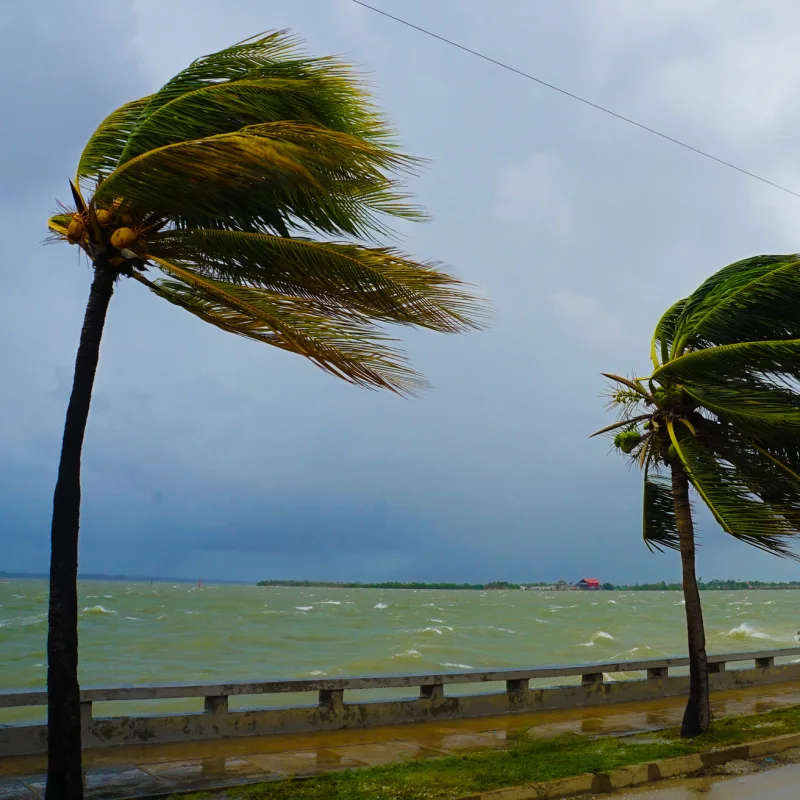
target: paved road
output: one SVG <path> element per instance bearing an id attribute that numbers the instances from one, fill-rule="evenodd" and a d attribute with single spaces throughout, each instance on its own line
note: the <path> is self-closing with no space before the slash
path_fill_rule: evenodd
<path id="1" fill-rule="evenodd" d="M 764 771 L 739 777 L 701 778 L 666 782 L 658 788 L 631 790 L 613 796 L 629 800 L 697 800 L 702 797 L 706 800 L 752 800 L 757 797 L 766 800 L 796 800 L 800 795 L 800 763 L 776 767 Z"/>

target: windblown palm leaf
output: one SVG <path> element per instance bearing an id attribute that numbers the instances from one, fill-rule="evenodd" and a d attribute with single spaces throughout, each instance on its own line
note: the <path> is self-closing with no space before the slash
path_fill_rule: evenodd
<path id="1" fill-rule="evenodd" d="M 616 391 L 611 402 L 623 411 L 615 443 L 646 468 L 644 537 L 647 544 L 677 547 L 674 524 L 663 512 L 667 502 L 666 489 L 653 475 L 675 463 L 681 463 L 697 493 L 726 532 L 747 543 L 782 556 L 793 556 L 788 542 L 800 532 L 800 258 L 793 255 L 767 255 L 744 260 L 724 268 L 702 284 L 692 295 L 670 307 L 656 326 L 651 352 L 655 368 L 650 377 L 633 382 L 638 391 L 611 375 L 622 388 Z"/>
<path id="2" fill-rule="evenodd" d="M 49 220 L 53 235 L 81 245 L 95 263 L 107 262 L 122 275 L 140 278 L 149 267 L 159 269 L 166 277 L 139 281 L 160 296 L 224 330 L 304 355 L 322 368 L 354 383 L 411 394 L 423 384 L 375 322 L 416 325 L 448 333 L 482 326 L 483 307 L 460 282 L 432 263 L 421 263 L 396 250 L 374 245 L 375 237 L 387 231 L 385 217 L 423 218 L 422 212 L 409 203 L 397 176 L 412 172 L 419 162 L 398 151 L 391 130 L 349 68 L 335 59 L 305 57 L 294 39 L 279 31 L 266 34 L 197 60 L 151 96 L 126 104 L 103 121 L 84 149 L 76 174 L 75 207 Z M 344 235 L 365 243 L 335 241 Z M 324 239 L 309 238 L 314 231 L 325 235 Z"/>

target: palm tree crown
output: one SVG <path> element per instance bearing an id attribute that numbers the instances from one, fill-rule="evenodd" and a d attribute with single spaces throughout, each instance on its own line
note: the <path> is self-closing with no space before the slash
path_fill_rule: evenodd
<path id="1" fill-rule="evenodd" d="M 610 399 L 622 420 L 598 432 L 616 431 L 614 445 L 644 469 L 643 536 L 648 546 L 678 548 L 679 540 L 667 467 L 681 465 L 690 482 L 722 528 L 737 539 L 778 555 L 794 557 L 788 542 L 800 529 L 800 302 L 800 257 L 793 255 L 764 255 L 737 262 L 719 271 L 685 299 L 672 306 L 658 322 L 650 349 L 654 368 L 650 377 L 629 379 L 607 373 L 616 386 Z"/>
<path id="2" fill-rule="evenodd" d="M 53 235 L 82 247 L 91 260 L 139 282 L 163 298 L 222 329 L 303 355 L 333 374 L 360 385 L 413 394 L 423 383 L 376 322 L 420 326 L 447 333 L 481 326 L 483 308 L 458 281 L 430 263 L 418 263 L 395 249 L 375 245 L 374 237 L 387 231 L 382 218 L 420 219 L 425 215 L 409 203 L 397 177 L 414 169 L 419 162 L 397 151 L 390 129 L 348 67 L 333 58 L 306 58 L 292 38 L 281 32 L 262 35 L 196 61 L 152 95 L 126 104 L 103 121 L 84 149 L 72 187 L 73 205 L 48 221 Z M 152 281 L 144 273 L 155 267 L 162 276 Z M 342 235 L 364 243 L 334 241 Z"/>

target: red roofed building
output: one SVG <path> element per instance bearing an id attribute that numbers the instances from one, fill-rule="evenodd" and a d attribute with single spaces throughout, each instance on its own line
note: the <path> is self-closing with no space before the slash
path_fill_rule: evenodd
<path id="1" fill-rule="evenodd" d="M 583 590 L 597 590 L 601 589 L 599 579 L 590 578 L 584 578 L 576 583 L 576 588 Z"/>

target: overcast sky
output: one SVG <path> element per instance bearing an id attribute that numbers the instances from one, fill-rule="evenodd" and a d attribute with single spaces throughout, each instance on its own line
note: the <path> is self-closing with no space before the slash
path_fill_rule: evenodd
<path id="1" fill-rule="evenodd" d="M 402 230 L 404 248 L 422 258 L 442 260 L 492 300 L 493 329 L 457 337 L 413 332 L 405 338 L 414 363 L 435 385 L 423 399 L 405 400 L 339 383 L 296 356 L 221 333 L 126 281 L 111 302 L 84 453 L 81 565 L 83 571 L 254 580 L 260 578 L 486 580 L 576 580 L 586 574 L 615 582 L 680 578 L 677 555 L 651 556 L 640 541 L 641 478 L 588 433 L 611 421 L 604 408 L 602 371 L 645 372 L 652 329 L 663 310 L 723 265 L 751 254 L 800 251 L 800 201 L 343 0 L 82 0 L 80 10 L 51 0 L 11 0 L 0 19 L 0 212 L 4 231 L 0 251 L 0 570 L 46 570 L 51 502 L 66 403 L 90 275 L 73 248 L 41 244 L 56 198 L 64 198 L 83 142 L 113 107 L 153 91 L 192 59 L 268 29 L 292 28 L 315 54 L 341 54 L 367 72 L 407 151 L 432 161 L 413 189 L 435 220 Z M 799 5 L 791 0 L 373 0 L 379 6 L 800 192 Z M 800 568 L 732 542 L 701 514 L 701 577 L 800 578 Z"/>

